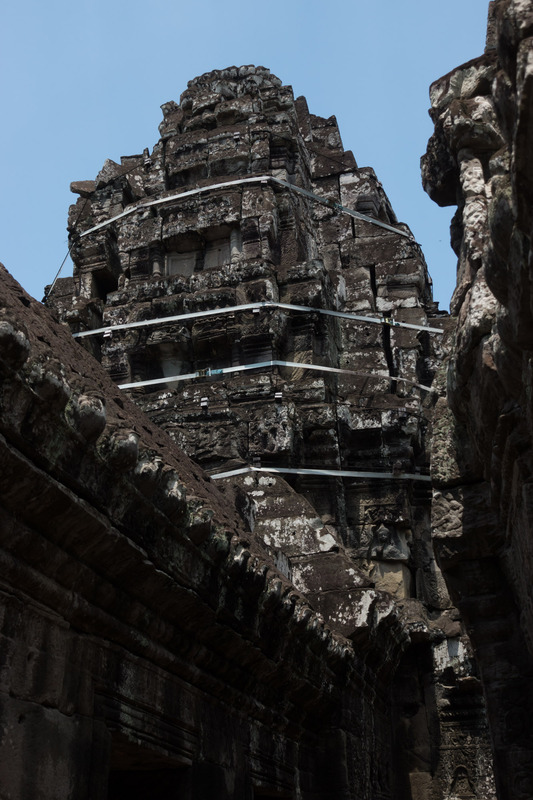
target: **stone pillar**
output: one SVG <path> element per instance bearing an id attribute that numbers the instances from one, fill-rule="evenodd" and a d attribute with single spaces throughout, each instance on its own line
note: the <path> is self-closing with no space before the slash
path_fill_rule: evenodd
<path id="1" fill-rule="evenodd" d="M 152 275 L 155 277 L 159 277 L 164 274 L 164 257 L 159 247 L 151 249 Z"/>
<path id="2" fill-rule="evenodd" d="M 231 263 L 233 263 L 240 257 L 242 250 L 241 238 L 240 231 L 235 228 L 231 230 L 230 237 L 230 255 Z"/>

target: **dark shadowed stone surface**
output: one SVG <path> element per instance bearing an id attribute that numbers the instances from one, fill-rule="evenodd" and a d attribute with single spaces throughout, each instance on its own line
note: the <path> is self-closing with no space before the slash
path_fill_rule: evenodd
<path id="1" fill-rule="evenodd" d="M 382 613 L 370 608 L 363 621 L 368 630 L 365 647 L 358 649 L 332 629 L 276 567 L 258 537 L 243 528 L 230 487 L 214 488 L 200 469 L 118 389 L 92 357 L 3 271 L 1 302 L 13 346 L 2 351 L 0 458 L 2 605 L 0 697 L 3 754 L 0 764 L 2 798 L 95 798 L 137 796 L 152 785 L 152 797 L 201 797 L 209 788 L 217 797 L 252 796 L 252 786 L 303 797 L 326 796 L 330 780 L 339 796 L 352 796 L 352 789 L 342 788 L 348 764 L 369 797 L 377 775 L 353 743 L 373 733 L 385 753 L 390 746 L 391 722 L 387 707 L 373 710 L 374 698 L 390 692 L 387 664 L 395 664 L 407 640 L 407 632 L 390 600 L 381 592 Z M 384 761 L 381 780 L 391 780 Z M 331 762 L 331 741 L 340 743 Z"/>
<path id="2" fill-rule="evenodd" d="M 424 186 L 439 204 L 459 204 L 452 228 L 452 244 L 458 256 L 458 281 L 451 308 L 456 317 L 455 338 L 447 369 L 447 401 L 439 401 L 434 429 L 432 467 L 435 491 L 433 507 L 434 545 L 451 594 L 467 622 L 479 666 L 488 707 L 499 799 L 525 800 L 533 796 L 533 741 L 531 730 L 533 647 L 533 606 L 531 590 L 533 573 L 531 484 L 533 475 L 531 410 L 533 329 L 531 232 L 533 223 L 531 156 L 533 145 L 533 8 L 527 0 L 497 0 L 490 5 L 486 53 L 436 81 L 431 88 L 431 115 L 436 128 L 423 161 Z"/>

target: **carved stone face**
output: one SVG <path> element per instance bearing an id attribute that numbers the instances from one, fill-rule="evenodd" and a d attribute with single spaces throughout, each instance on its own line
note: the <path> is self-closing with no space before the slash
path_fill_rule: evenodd
<path id="1" fill-rule="evenodd" d="M 391 536 L 390 530 L 382 523 L 378 528 L 376 532 L 376 538 L 379 543 L 384 545 L 390 542 Z"/>

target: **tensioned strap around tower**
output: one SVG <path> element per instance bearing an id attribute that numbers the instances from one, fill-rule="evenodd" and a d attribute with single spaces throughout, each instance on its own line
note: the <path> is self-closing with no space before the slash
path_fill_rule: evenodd
<path id="1" fill-rule="evenodd" d="M 390 326 L 441 334 L 445 333 L 442 329 L 398 321 L 390 317 L 369 317 L 348 312 L 343 312 L 326 309 L 282 303 L 271 301 L 261 301 L 257 302 L 176 315 L 105 326 L 72 334 L 74 338 L 79 338 L 116 331 L 183 321 L 191 319 L 221 315 L 244 311 L 276 308 L 301 312 L 311 312 L 359 322 L 375 324 L 385 324 Z"/>
<path id="2" fill-rule="evenodd" d="M 418 473 L 390 472 L 373 472 L 341 470 L 314 469 L 279 467 L 261 467 L 248 466 L 221 473 L 210 475 L 211 480 L 216 480 L 256 472 L 280 474 L 290 474 L 356 478 L 369 479 L 398 480 L 408 480 L 430 482 L 432 476 Z"/>
<path id="3" fill-rule="evenodd" d="M 433 388 L 420 384 L 410 379 L 379 373 L 368 373 L 308 363 L 279 360 L 270 360 L 261 362 L 222 368 L 209 368 L 189 373 L 121 384 L 118 384 L 118 388 L 123 389 L 137 388 L 145 386 L 151 386 L 176 382 L 186 380 L 191 380 L 202 377 L 208 377 L 241 372 L 257 369 L 263 369 L 275 366 L 285 366 L 290 368 L 312 370 L 368 379 L 383 380 L 391 382 L 399 382 L 414 386 L 428 392 L 437 392 Z"/>
<path id="4" fill-rule="evenodd" d="M 291 191 L 328 207 L 338 212 L 369 223 L 397 234 L 414 242 L 413 234 L 401 230 L 374 218 L 348 208 L 332 200 L 320 196 L 271 175 L 256 176 L 218 183 L 185 191 L 180 193 L 147 201 L 131 206 L 121 213 L 102 222 L 92 227 L 80 234 L 80 238 L 84 237 L 138 211 L 155 206 L 191 197 L 212 191 L 252 183 L 271 183 L 279 185 Z"/>

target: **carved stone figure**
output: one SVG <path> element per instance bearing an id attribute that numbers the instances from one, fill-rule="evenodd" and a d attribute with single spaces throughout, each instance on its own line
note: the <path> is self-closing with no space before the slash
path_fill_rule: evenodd
<path id="1" fill-rule="evenodd" d="M 368 555 L 370 559 L 375 558 L 386 561 L 407 561 L 409 557 L 409 551 L 407 545 L 402 541 L 398 532 L 391 524 L 386 525 L 383 522 L 374 530 L 372 542 Z"/>

